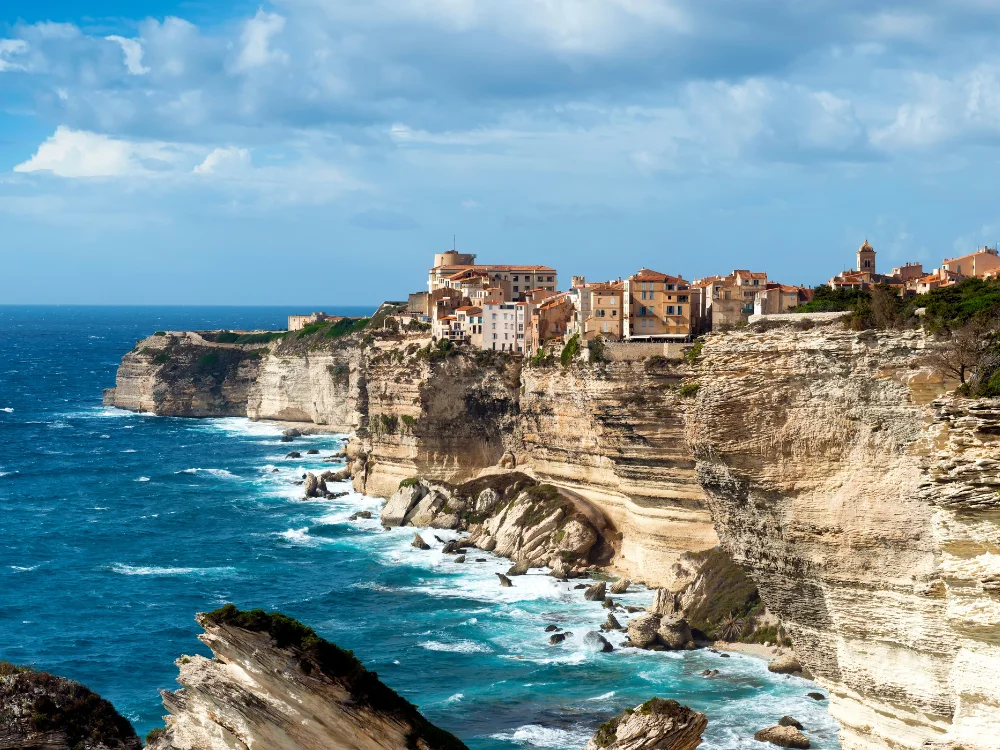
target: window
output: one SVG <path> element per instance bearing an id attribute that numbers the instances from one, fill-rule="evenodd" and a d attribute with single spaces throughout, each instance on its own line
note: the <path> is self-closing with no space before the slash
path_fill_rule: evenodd
<path id="1" fill-rule="evenodd" d="M 666 284 L 665 286 L 666 290 L 671 291 L 669 290 L 674 290 L 674 285 L 672 284 Z"/>
<path id="2" fill-rule="evenodd" d="M 646 300 L 647 298 L 647 293 L 648 292 L 645 291 L 641 292 L 641 298 L 642 300 Z"/>
<path id="3" fill-rule="evenodd" d="M 513 276 L 513 281 L 517 282 L 518 280 L 519 282 L 519 277 L 516 275 Z"/>
<path id="4" fill-rule="evenodd" d="M 673 315 L 674 313 L 674 306 L 670 305 L 665 307 L 665 314 L 668 315 Z"/>
<path id="5" fill-rule="evenodd" d="M 686 295 L 679 295 L 677 299 L 679 303 L 680 302 L 688 302 L 688 296 Z"/>
<path id="6" fill-rule="evenodd" d="M 618 316 L 617 315 L 617 310 L 612 310 L 611 312 L 611 316 L 614 317 Z"/>
<path id="7" fill-rule="evenodd" d="M 547 282 L 553 282 L 554 280 L 555 279 L 551 276 L 546 277 L 546 279 Z"/>
<path id="8" fill-rule="evenodd" d="M 494 332 L 493 337 L 494 340 L 497 339 L 497 334 L 495 333 Z M 494 347 L 495 349 L 495 344 Z"/>
<path id="9" fill-rule="evenodd" d="M 677 314 L 679 315 L 683 315 L 683 310 L 682 306 L 678 305 L 677 308 Z"/>
<path id="10" fill-rule="evenodd" d="M 759 284 L 759 280 L 754 278 L 753 283 L 754 286 L 758 286 Z"/>
<path id="11" fill-rule="evenodd" d="M 492 319 L 495 320 L 497 319 L 497 314 L 495 313 L 492 314 Z"/>
<path id="12" fill-rule="evenodd" d="M 519 291 L 519 287 L 520 286 L 516 285 L 512 287 L 514 292 L 518 292 Z M 515 279 L 516 281 L 516 276 Z"/>

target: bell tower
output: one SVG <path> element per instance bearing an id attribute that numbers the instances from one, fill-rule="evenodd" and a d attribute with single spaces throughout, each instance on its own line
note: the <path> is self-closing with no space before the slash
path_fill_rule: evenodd
<path id="1" fill-rule="evenodd" d="M 860 246 L 857 252 L 857 270 L 863 273 L 876 274 L 876 265 L 875 260 L 876 252 L 866 239 L 863 245 Z"/>

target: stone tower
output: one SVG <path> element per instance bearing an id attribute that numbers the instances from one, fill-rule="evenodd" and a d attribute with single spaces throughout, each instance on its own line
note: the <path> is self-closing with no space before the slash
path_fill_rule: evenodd
<path id="1" fill-rule="evenodd" d="M 876 265 L 875 260 L 876 252 L 866 239 L 863 245 L 860 246 L 857 252 L 857 270 L 864 273 L 872 274 L 876 274 Z"/>

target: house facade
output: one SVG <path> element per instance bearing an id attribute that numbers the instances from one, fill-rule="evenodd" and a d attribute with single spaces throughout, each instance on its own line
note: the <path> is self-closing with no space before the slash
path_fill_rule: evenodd
<path id="1" fill-rule="evenodd" d="M 687 340 L 701 332 L 701 290 L 693 287 L 681 277 L 668 275 L 644 268 L 623 282 L 623 338 L 630 340 L 643 340 L 664 339 Z"/>

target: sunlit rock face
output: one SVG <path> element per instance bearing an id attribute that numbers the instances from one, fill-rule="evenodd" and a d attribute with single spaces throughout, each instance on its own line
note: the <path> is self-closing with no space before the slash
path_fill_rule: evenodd
<path id="1" fill-rule="evenodd" d="M 751 573 L 768 608 L 781 618 L 804 665 L 830 690 L 830 712 L 841 722 L 843 748 L 916 748 L 938 743 L 975 748 L 1000 748 L 1000 586 L 1000 472 L 1000 403 L 939 398 L 950 385 L 922 368 L 928 343 L 920 332 L 849 332 L 833 326 L 804 331 L 791 326 L 763 332 L 745 331 L 712 337 L 704 350 L 697 398 L 688 412 L 688 436 L 722 545 Z"/>

